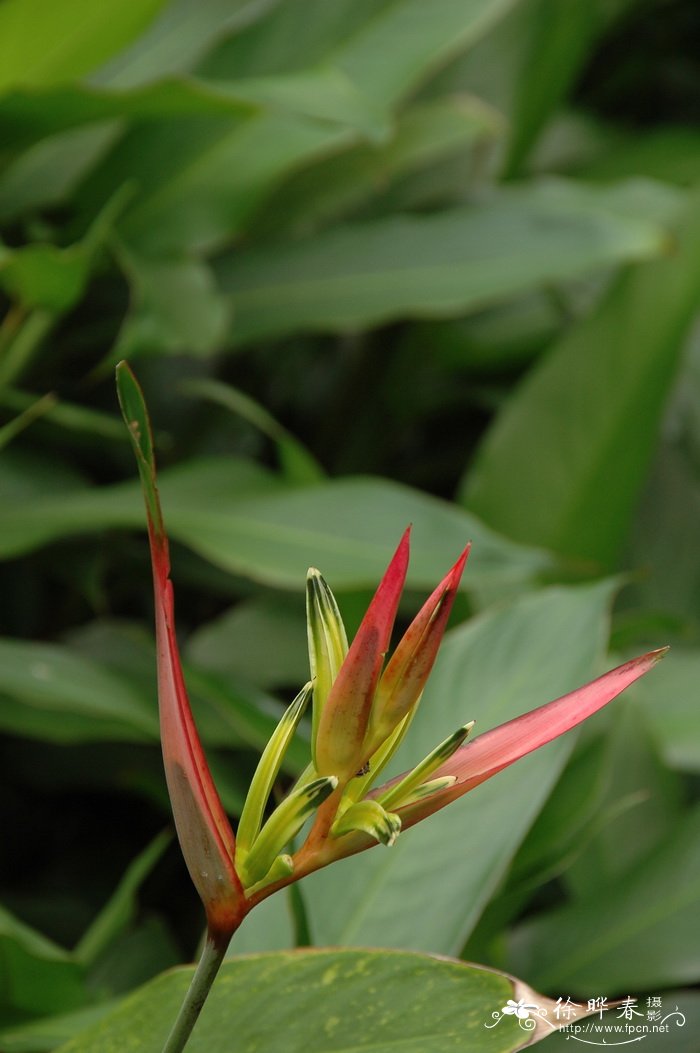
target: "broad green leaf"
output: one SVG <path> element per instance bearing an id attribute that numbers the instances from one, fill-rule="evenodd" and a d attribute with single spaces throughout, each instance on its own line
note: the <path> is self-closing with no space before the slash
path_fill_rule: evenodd
<path id="1" fill-rule="evenodd" d="M 28 145 L 41 137 L 93 123 L 126 117 L 138 122 L 182 118 L 246 118 L 266 109 L 349 127 L 372 138 L 386 134 L 386 117 L 374 108 L 342 71 L 328 67 L 286 76 L 219 81 L 171 78 L 141 87 L 123 90 L 80 84 L 61 85 L 39 90 L 15 89 L 0 99 L 0 127 L 14 148 Z"/>
<path id="2" fill-rule="evenodd" d="M 0 708 L 0 727 L 21 734 L 41 733 L 45 720 L 52 729 L 48 737 L 68 742 L 82 739 L 86 731 L 103 738 L 132 741 L 154 741 L 158 735 L 157 712 L 152 699 L 140 693 L 127 677 L 56 645 L 4 638 L 0 640 L 0 693 L 5 700 Z"/>
<path id="3" fill-rule="evenodd" d="M 438 322 L 419 322 L 413 324 L 405 339 L 410 349 L 426 347 L 428 341 L 434 355 L 450 370 L 457 369 L 478 375 L 527 364 L 563 330 L 565 323 L 561 309 L 549 290 L 542 290 L 509 300 L 468 317 Z"/>
<path id="4" fill-rule="evenodd" d="M 520 67 L 514 99 L 513 126 L 505 172 L 512 177 L 517 173 L 547 119 L 561 102 L 588 57 L 599 31 L 603 28 L 602 5 L 596 0 L 572 0 L 564 6 L 556 0 L 534 0 L 526 9 L 527 18 L 525 40 L 520 57 Z"/>
<path id="5" fill-rule="evenodd" d="M 386 6 L 381 14 L 372 14 L 366 25 L 334 51 L 335 62 L 357 83 L 363 85 L 371 97 L 389 105 L 396 103 L 430 74 L 464 51 L 487 32 L 513 5 L 514 0 L 433 0 L 428 19 L 422 0 L 400 0 Z"/>
<path id="6" fill-rule="evenodd" d="M 282 0 L 209 0 L 203 5 L 200 0 L 171 0 L 143 34 L 129 47 L 113 57 L 107 65 L 95 72 L 91 79 L 95 83 L 121 89 L 143 85 L 170 75 L 192 71 L 209 49 L 228 36 L 253 25 L 277 6 Z"/>
<path id="7" fill-rule="evenodd" d="M 27 458 L 23 457 L 7 461 L 7 478 L 3 478 L 3 492 L 15 495 L 13 503 L 0 508 L 0 554 L 6 557 L 22 553 L 60 537 L 110 526 L 127 525 L 144 526 L 143 512 L 139 505 L 139 486 L 133 481 L 120 486 L 91 491 L 72 482 L 71 475 L 56 475 L 59 469 L 49 461 L 29 460 L 30 472 L 22 471 Z M 253 494 L 280 487 L 274 477 L 254 462 L 233 458 L 194 459 L 174 470 L 162 473 L 161 481 L 166 495 L 170 492 L 170 502 L 196 507 L 220 500 L 220 495 Z M 32 516 L 29 506 L 30 499 L 35 509 L 47 502 L 48 519 L 42 522 L 38 514 Z M 0 473 L 4 474 L 5 458 L 0 463 Z M 53 496 L 56 491 L 65 493 L 63 498 Z"/>
<path id="8" fill-rule="evenodd" d="M 302 596 L 292 596 L 284 594 L 256 597 L 242 602 L 196 630 L 188 639 L 185 648 L 185 657 L 202 668 L 221 673 L 233 673 L 244 677 L 261 686 L 270 688 L 303 683 L 308 676 L 307 635 Z"/>
<path id="9" fill-rule="evenodd" d="M 672 660 L 665 664 L 653 682 L 640 684 L 635 690 L 662 754 L 668 765 L 679 770 L 696 773 L 700 772 L 700 714 L 697 701 L 700 678 L 700 649 L 694 648 L 674 647 Z"/>
<path id="10" fill-rule="evenodd" d="M 7 294 L 27 307 L 42 307 L 56 311 L 66 310 L 75 304 L 82 295 L 88 277 L 89 261 L 84 251 L 78 246 L 63 249 L 50 244 L 34 243 L 15 250 L 0 248 L 0 282 Z"/>
<path id="11" fill-rule="evenodd" d="M 66 248 L 60 248 L 50 243 L 37 242 L 15 249 L 0 246 L 0 282 L 10 298 L 25 308 L 34 308 L 57 314 L 68 312 L 82 297 L 94 262 L 129 194 L 128 188 L 123 188 L 114 194 L 94 218 L 82 239 Z M 13 343 L 18 343 L 22 336 L 20 328 Z M 5 355 L 12 355 L 12 344 Z M 32 320 L 31 315 L 25 324 L 27 328 Z M 7 365 L 2 374 L 7 375 Z"/>
<path id="12" fill-rule="evenodd" d="M 391 211 L 392 193 L 400 193 L 403 180 L 417 172 L 429 172 L 434 175 L 437 167 L 453 156 L 502 133 L 503 123 L 499 114 L 470 95 L 454 95 L 413 106 L 400 116 L 387 142 L 362 144 L 317 163 L 293 176 L 273 195 L 254 224 L 254 233 L 278 238 L 285 232 L 307 235 L 309 231 L 329 224 L 377 198 L 374 208 Z"/>
<path id="13" fill-rule="evenodd" d="M 0 972 L 4 978 L 0 991 L 0 1011 L 5 1021 L 31 1016 L 49 1015 L 80 1007 L 86 1000 L 83 979 L 83 970 L 70 954 L 24 924 L 0 906 Z"/>
<path id="14" fill-rule="evenodd" d="M 271 112 L 244 119 L 217 116 L 162 119 L 157 125 L 157 135 L 146 125 L 136 127 L 122 139 L 85 184 L 80 204 L 88 216 L 113 189 L 128 179 L 138 180 L 141 194 L 120 225 L 120 232 L 132 248 L 151 256 L 215 250 L 241 231 L 245 222 L 280 180 L 302 164 L 354 140 L 355 132 L 312 119 Z"/>
<path id="15" fill-rule="evenodd" d="M 540 1040 L 553 1029 L 538 1018 L 536 1030 L 522 1030 L 513 1016 L 503 1016 L 494 1027 L 492 1013 L 499 1013 L 509 999 L 525 998 L 551 1013 L 553 1004 L 514 979 L 476 966 L 412 954 L 377 951 L 336 950 L 308 952 L 301 951 L 253 956 L 225 963 L 187 1047 L 194 1053 L 229 1053 L 233 1034 L 237 1053 L 285 1049 L 285 1053 L 357 1053 L 361 1050 L 383 1053 L 398 1049 L 405 1053 L 505 1053 Z M 192 973 L 187 968 L 164 974 L 134 994 L 103 1021 L 60 1049 L 60 1053 L 160 1053 Z"/>
<path id="16" fill-rule="evenodd" d="M 21 505 L 37 497 L 60 494 L 65 491 L 76 493 L 87 484 L 74 464 L 71 465 L 57 457 L 48 458 L 40 453 L 18 448 L 13 448 L 5 451 L 0 459 L 0 489 L 5 501 Z"/>
<path id="17" fill-rule="evenodd" d="M 255 677 L 245 677 L 233 668 L 215 667 L 195 661 L 185 663 L 185 675 L 190 691 L 193 710 L 204 741 L 209 746 L 231 747 L 243 743 L 262 750 L 283 712 L 279 702 L 260 688 Z M 155 678 L 155 647 L 152 629 L 133 623 L 104 619 L 88 623 L 68 636 L 70 647 L 109 670 L 122 675 L 126 670 L 136 690 L 149 701 L 149 709 L 155 708 L 156 689 Z M 307 763 L 308 747 L 300 731 L 297 739 L 291 744 L 285 760 L 284 769 L 296 774 Z M 238 800 L 241 791 L 240 777 L 236 780 L 228 762 L 219 764 L 216 756 L 211 756 L 211 765 L 227 779 L 228 801 Z M 86 721 L 76 739 L 104 738 L 102 729 Z M 309 671 L 304 670 L 299 682 L 303 682 Z M 39 722 L 39 730 L 47 728 Z"/>
<path id="18" fill-rule="evenodd" d="M 428 19 L 421 0 L 326 0 L 315 8 L 313 20 L 308 17 L 308 4 L 303 0 L 287 0 L 266 18 L 228 42 L 210 56 L 200 68 L 201 75 L 220 79 L 234 76 L 245 77 L 289 73 L 299 69 L 300 65 L 333 65 L 341 70 L 378 106 L 392 106 L 415 89 L 433 72 L 479 40 L 513 5 L 516 0 L 433 0 Z"/>
<path id="19" fill-rule="evenodd" d="M 305 883 L 313 941 L 320 943 L 409 947 L 446 953 L 458 952 L 502 878 L 512 858 L 555 783 L 575 739 L 568 736 L 525 758 L 454 804 L 401 835 L 392 849 L 377 847 L 309 877 Z M 484 615 L 448 633 L 420 705 L 393 766 L 407 770 L 455 728 L 475 718 L 475 735 L 560 695 L 593 677 L 605 639 L 611 583 L 572 589 L 544 589 Z"/>
<path id="20" fill-rule="evenodd" d="M 235 939 L 231 941 L 226 955 L 227 959 L 249 954 L 271 951 L 292 949 L 295 945 L 294 925 L 290 901 L 291 889 L 285 889 L 265 900 L 247 915 Z"/>
<path id="21" fill-rule="evenodd" d="M 47 0 L 5 0 L 0 7 L 0 91 L 16 85 L 41 86 L 79 78 L 94 69 L 129 42 L 150 23 L 162 5 L 164 0 L 104 0 L 97 6 L 89 0 L 63 0 L 59 5 Z"/>
<path id="22" fill-rule="evenodd" d="M 284 46 L 292 61 L 274 69 L 264 63 L 252 70 L 230 59 L 205 69 L 205 75 L 215 81 L 202 89 L 207 92 L 228 90 L 221 84 L 234 78 L 283 77 L 275 90 L 278 100 L 286 77 L 295 93 L 284 93 L 299 115 L 271 112 L 246 120 L 227 120 L 222 116 L 159 123 L 157 136 L 147 127 L 132 130 L 107 158 L 83 190 L 83 206 L 87 213 L 127 178 L 139 180 L 140 198 L 120 228 L 129 243 L 152 255 L 187 250 L 214 250 L 235 236 L 273 188 L 301 165 L 356 143 L 362 133 L 377 133 L 376 113 L 393 106 L 418 85 L 424 77 L 481 36 L 514 0 L 436 0 L 426 21 L 422 0 L 402 0 L 377 8 L 366 5 L 352 20 L 352 33 L 339 41 L 331 35 L 317 51 L 304 48 L 304 36 L 316 34 L 315 19 L 309 19 L 306 4 L 283 5 L 279 8 L 286 31 Z M 328 107 L 326 87 L 319 98 L 312 84 L 330 80 L 338 114 L 346 120 L 344 126 L 320 120 L 319 106 Z M 261 100 L 272 100 L 270 82 L 257 84 Z M 266 51 L 267 21 L 263 21 L 253 28 L 260 31 Z M 339 10 L 329 3 L 329 13 L 337 28 Z M 299 55 L 318 69 L 299 68 Z M 239 39 L 244 50 L 247 38 L 243 33 Z M 301 115 L 316 112 L 316 118 Z"/>
<path id="23" fill-rule="evenodd" d="M 96 960 L 123 931 L 133 919 L 136 909 L 136 896 L 141 885 L 161 857 L 171 839 L 169 834 L 159 834 L 128 867 L 113 894 L 81 938 L 73 953 L 76 960 L 87 967 L 93 964 Z"/>
<path id="24" fill-rule="evenodd" d="M 219 293 L 210 268 L 202 261 L 186 258 L 149 259 L 125 251 L 120 254 L 120 260 L 131 285 L 132 303 L 109 359 L 112 363 L 124 358 L 134 358 L 142 353 L 168 353 L 211 354 L 220 349 L 230 322 L 231 307 Z"/>
<path id="25" fill-rule="evenodd" d="M 663 125 L 646 129 L 635 129 L 635 134 L 625 134 L 620 128 L 616 128 L 604 138 L 601 150 L 589 161 L 584 161 L 577 166 L 578 173 L 586 178 L 608 181 L 623 178 L 632 172 L 651 178 L 686 186 L 694 186 L 700 182 L 700 133 L 696 127 L 673 124 Z"/>
<path id="26" fill-rule="evenodd" d="M 63 1043 L 68 1041 L 80 1032 L 95 1024 L 116 1007 L 115 1001 L 43 1018 L 38 1018 L 26 1023 L 11 1027 L 0 1029 L 0 1047 L 6 1053 L 50 1053 Z"/>
<path id="27" fill-rule="evenodd" d="M 171 535 L 221 568 L 276 587 L 301 589 L 308 567 L 318 564 L 337 590 L 375 587 L 383 572 L 387 556 L 408 523 L 414 523 L 412 563 L 408 581 L 416 588 L 434 587 L 452 558 L 472 538 L 473 553 L 465 587 L 511 589 L 554 567 L 546 553 L 513 545 L 486 529 L 475 518 L 439 500 L 388 480 L 349 478 L 310 487 L 288 489 L 275 483 L 251 465 L 228 458 L 192 461 L 160 475 L 160 489 Z M 135 483 L 32 500 L 31 505 L 0 507 L 0 556 L 16 556 L 57 538 L 119 526 L 142 528 L 143 516 Z"/>
<path id="28" fill-rule="evenodd" d="M 232 338 L 239 344 L 306 329 L 334 331 L 363 327 L 403 317 L 446 317 L 482 307 L 507 297 L 569 278 L 621 261 L 658 255 L 667 243 L 663 227 L 645 215 L 657 196 L 650 190 L 635 217 L 618 193 L 572 184 L 553 183 L 506 189 L 481 204 L 426 216 L 390 217 L 333 229 L 301 242 L 260 246 L 224 259 L 220 265 L 221 285 L 232 294 L 235 312 Z M 662 191 L 663 209 L 676 198 Z"/>
<path id="29" fill-rule="evenodd" d="M 155 679 L 155 654 L 152 633 L 139 626 L 106 621 L 89 624 L 71 635 L 70 646 L 0 638 L 0 728 L 18 735 L 62 744 L 96 742 L 157 743 L 159 739 Z M 218 673 L 189 664 L 184 671 L 191 691 L 193 708 L 203 737 L 208 746 L 229 747 L 245 744 L 261 750 L 278 721 L 281 711 L 278 701 L 234 672 Z M 296 774 L 308 761 L 308 746 L 301 735 L 290 746 L 284 768 Z M 227 773 L 228 803 L 238 803 L 240 788 Z"/>
<path id="30" fill-rule="evenodd" d="M 509 886 L 519 893 L 524 890 L 524 901 L 535 883 L 540 884 L 550 876 L 561 872 L 572 859 L 585 854 L 591 837 L 606 818 L 601 813 L 610 781 L 610 751 L 605 749 L 597 736 L 586 742 L 579 742 L 570 760 L 528 833 L 513 861 L 508 880 Z M 510 894 L 507 887 L 503 895 Z"/>
<path id="31" fill-rule="evenodd" d="M 170 926 L 163 916 L 153 913 L 143 912 L 143 920 L 137 920 L 114 938 L 90 967 L 89 976 L 90 989 L 99 992 L 102 999 L 127 994 L 169 968 L 181 963 L 182 951 Z"/>
<path id="32" fill-rule="evenodd" d="M 464 503 L 493 526 L 519 540 L 551 547 L 556 551 L 610 565 L 615 561 L 630 526 L 630 518 L 648 468 L 661 416 L 683 345 L 683 337 L 696 311 L 700 277 L 700 196 L 695 194 L 677 225 L 678 243 L 672 257 L 630 269 L 620 276 L 595 312 L 572 328 L 525 380 L 487 433 L 463 486 Z"/>
<path id="33" fill-rule="evenodd" d="M 587 840 L 586 848 L 566 872 L 564 880 L 573 893 L 583 897 L 595 888 L 604 889 L 620 879 L 659 844 L 679 819 L 682 793 L 679 778 L 663 766 L 644 714 L 639 713 L 634 688 L 630 698 L 621 701 L 605 737 L 605 749 L 609 775 L 605 794 L 598 805 L 599 825 L 593 836 Z"/>
<path id="34" fill-rule="evenodd" d="M 30 210 L 62 203 L 69 199 L 75 188 L 120 135 L 119 121 L 112 121 L 94 123 L 47 136 L 23 152 L 0 173 L 0 219 L 7 221 Z M 26 134 L 23 125 L 20 139 Z M 32 121 L 36 118 L 32 110 Z"/>
<path id="35" fill-rule="evenodd" d="M 637 508 L 625 554 L 625 566 L 646 568 L 644 575 L 633 581 L 626 595 L 628 608 L 656 612 L 663 617 L 681 620 L 691 626 L 697 625 L 700 608 L 700 566 L 697 556 L 698 532 L 700 528 L 700 476 L 697 469 L 697 452 L 700 448 L 694 420 L 700 389 L 700 368 L 687 369 L 687 364 L 680 374 L 662 430 L 662 435 L 653 466 Z M 691 638 L 697 639 L 696 630 L 691 629 Z"/>
<path id="36" fill-rule="evenodd" d="M 675 984 L 694 983 L 700 978 L 700 809 L 696 808 L 671 832 L 668 838 L 641 863 L 636 863 L 623 882 L 619 878 L 564 907 L 522 923 L 509 940 L 509 965 L 522 970 L 544 988 L 560 988 L 586 995 L 635 990 L 652 990 Z"/>

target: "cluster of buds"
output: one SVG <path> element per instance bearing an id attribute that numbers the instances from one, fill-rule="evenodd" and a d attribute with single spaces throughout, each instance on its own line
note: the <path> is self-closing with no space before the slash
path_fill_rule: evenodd
<path id="1" fill-rule="evenodd" d="M 571 729 L 606 704 L 655 664 L 665 648 L 634 659 L 567 695 L 466 742 L 473 721 L 457 729 L 412 770 L 377 787 L 376 780 L 399 747 L 420 702 L 421 695 L 436 658 L 468 555 L 468 546 L 414 618 L 388 661 L 386 657 L 408 566 L 410 533 L 406 530 L 350 646 L 336 601 L 319 571 L 311 568 L 306 582 L 310 678 L 280 720 L 260 759 L 234 836 L 208 768 L 189 705 L 178 652 L 167 539 L 156 486 L 156 470 L 149 421 L 139 385 L 124 362 L 117 368 L 120 400 L 135 451 L 145 497 L 154 581 L 160 721 L 165 770 L 178 836 L 191 877 L 204 904 L 211 936 L 228 938 L 251 908 L 276 890 L 332 862 L 379 843 L 390 847 L 403 830 L 432 814 L 526 754 Z M 286 751 L 309 702 L 312 710 L 311 756 L 307 767 L 278 806 L 270 810 L 271 797 Z M 295 851 L 289 847 L 306 827 L 308 832 Z"/>

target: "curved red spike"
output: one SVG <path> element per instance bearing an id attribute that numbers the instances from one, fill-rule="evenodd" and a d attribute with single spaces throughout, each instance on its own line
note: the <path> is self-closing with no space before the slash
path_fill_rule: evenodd
<path id="1" fill-rule="evenodd" d="M 316 767 L 320 775 L 335 775 L 342 780 L 352 777 L 362 763 L 362 749 L 373 699 L 390 639 L 408 567 L 410 526 L 405 532 L 371 602 L 330 691 L 319 720 L 315 749 Z"/>
<path id="2" fill-rule="evenodd" d="M 611 701 L 637 679 L 645 674 L 664 656 L 669 648 L 662 648 L 629 661 L 570 693 L 484 733 L 462 747 L 432 774 L 433 780 L 449 775 L 457 779 L 452 785 L 416 803 L 395 810 L 401 817 L 404 828 L 415 824 L 464 794 L 522 757 L 575 727 Z M 383 792 L 387 787 L 380 787 L 371 796 Z"/>

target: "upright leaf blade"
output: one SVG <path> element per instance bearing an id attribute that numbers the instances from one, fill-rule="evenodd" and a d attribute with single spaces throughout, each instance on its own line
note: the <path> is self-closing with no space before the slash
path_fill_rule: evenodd
<path id="1" fill-rule="evenodd" d="M 678 243 L 671 257 L 630 269 L 619 277 L 598 310 L 573 328 L 526 379 L 489 430 L 463 484 L 463 503 L 496 528 L 520 541 L 541 544 L 568 555 L 613 565 L 629 529 L 631 516 L 652 455 L 662 413 L 683 347 L 683 338 L 697 308 L 700 277 L 700 194 L 695 192 L 677 226 Z"/>

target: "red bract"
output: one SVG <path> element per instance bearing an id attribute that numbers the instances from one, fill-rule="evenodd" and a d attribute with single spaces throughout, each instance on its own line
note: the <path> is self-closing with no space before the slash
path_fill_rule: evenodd
<path id="1" fill-rule="evenodd" d="M 363 747 L 377 684 L 388 647 L 407 571 L 409 554 L 409 528 L 404 534 L 366 613 L 331 689 L 320 717 L 315 747 L 316 766 L 319 773 L 331 774 L 348 779 L 364 764 Z"/>
<path id="2" fill-rule="evenodd" d="M 145 497 L 154 586 L 159 711 L 164 768 L 178 837 L 189 872 L 205 907 L 210 933 L 231 933 L 244 914 L 244 892 L 233 865 L 235 846 L 234 835 L 213 782 L 193 718 L 184 682 L 175 631 L 173 590 L 170 578 L 169 549 L 159 502 L 151 432 L 140 389 L 129 368 L 122 364 L 118 372 L 118 388 L 121 406 L 135 451 Z"/>
<path id="3" fill-rule="evenodd" d="M 451 785 L 416 803 L 396 808 L 404 829 L 427 817 L 477 786 L 524 756 L 572 729 L 599 710 L 652 668 L 669 649 L 661 648 L 622 664 L 582 687 L 487 732 L 460 748 L 433 772 L 433 779 L 450 778 L 455 780 Z M 380 796 L 393 782 L 377 789 L 373 795 Z"/>

